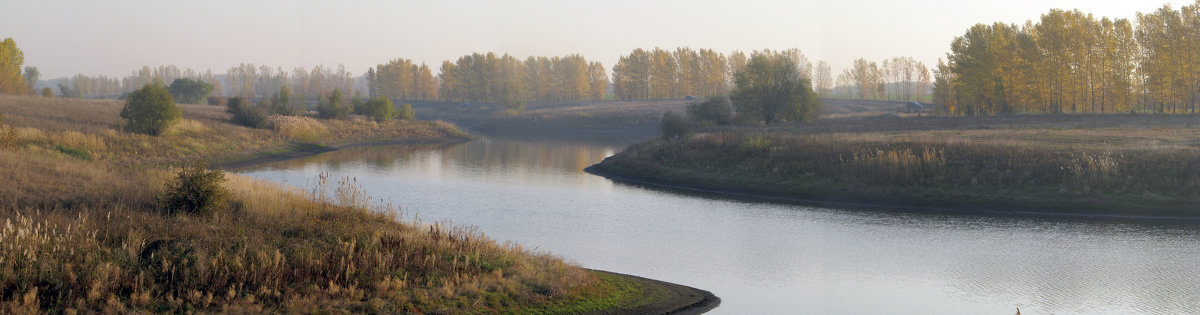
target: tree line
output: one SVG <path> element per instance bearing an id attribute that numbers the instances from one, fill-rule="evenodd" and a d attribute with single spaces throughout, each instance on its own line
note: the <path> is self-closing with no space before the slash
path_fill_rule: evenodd
<path id="1" fill-rule="evenodd" d="M 634 50 L 628 55 L 620 57 L 613 69 L 612 79 L 614 96 L 618 99 L 626 100 L 683 98 L 688 96 L 703 97 L 728 95 L 734 86 L 736 74 L 748 64 L 747 54 L 740 51 L 734 51 L 727 55 L 710 49 L 693 49 L 689 47 L 679 47 L 673 50 L 668 50 L 657 47 L 650 50 L 639 48 Z M 773 51 L 767 50 L 752 52 L 779 54 L 781 58 L 786 58 L 796 65 L 797 74 L 807 80 L 826 83 L 826 90 L 831 89 L 832 80 L 816 80 L 828 77 L 829 64 L 819 60 L 816 68 L 818 72 L 814 80 L 814 65 L 798 48 Z M 825 70 L 825 76 L 821 77 L 821 70 Z"/>
<path id="2" fill-rule="evenodd" d="M 356 90 L 356 77 L 343 65 L 332 67 L 318 65 L 309 70 L 303 67 L 296 67 L 289 71 L 281 67 L 274 68 L 264 65 L 257 66 L 253 64 L 240 64 L 227 70 L 224 77 L 227 89 L 226 95 L 247 98 L 263 98 L 270 97 L 285 87 L 289 89 L 292 95 L 299 98 L 314 98 L 331 93 L 333 90 L 352 91 Z M 217 93 L 221 94 L 219 88 Z"/>
<path id="3" fill-rule="evenodd" d="M 384 97 L 390 99 L 423 100 L 435 100 L 438 96 L 438 84 L 430 68 L 425 64 L 418 65 L 407 59 L 399 58 L 384 64 L 380 64 L 373 68 L 369 68 L 365 76 L 368 88 L 368 94 L 373 97 Z"/>
<path id="4" fill-rule="evenodd" d="M 821 103 L 812 87 L 812 80 L 803 76 L 809 74 L 797 56 L 797 51 L 787 50 L 779 51 L 764 50 L 753 52 L 742 70 L 736 73 L 734 88 L 728 96 L 713 96 L 702 102 L 693 102 L 686 107 L 686 117 L 671 111 L 664 114 L 660 126 L 660 136 L 666 140 L 686 138 L 692 128 L 716 125 L 726 125 L 736 122 L 769 124 L 781 121 L 804 121 L 813 119 L 819 114 Z"/>
<path id="5" fill-rule="evenodd" d="M 332 67 L 318 66 L 308 70 L 300 66 L 289 71 L 284 68 L 243 64 L 229 68 L 223 75 L 180 68 L 173 65 L 154 67 L 144 66 L 123 78 L 77 75 L 58 82 L 59 94 L 70 97 L 116 97 L 151 83 L 169 84 L 184 78 L 212 85 L 212 94 L 262 99 L 272 97 L 285 86 L 298 99 L 310 99 L 329 94 L 335 89 L 391 99 L 502 103 L 513 109 L 520 109 L 528 101 L 572 101 L 605 99 L 612 91 L 612 97 L 623 100 L 660 99 L 729 95 L 736 83 L 735 76 L 749 61 L 746 53 L 735 51 L 727 55 L 710 49 L 677 48 L 670 50 L 657 47 L 649 50 L 639 48 L 622 57 L 612 69 L 611 78 L 601 62 L 589 61 L 579 54 L 551 57 L 532 56 L 522 60 L 507 54 L 477 53 L 462 56 L 453 61 L 443 61 L 436 75 L 430 66 L 399 58 L 369 68 L 360 80 L 343 66 Z M 911 58 L 896 58 L 884 61 L 882 67 L 861 59 L 834 81 L 828 62 L 818 61 L 815 66 L 798 48 L 771 52 L 794 62 L 798 76 L 808 81 L 819 96 L 919 99 L 929 87 L 920 79 L 929 75 L 923 65 Z"/>
<path id="6" fill-rule="evenodd" d="M 728 94 L 733 83 L 733 75 L 745 66 L 747 59 L 745 53 L 736 50 L 727 56 L 709 49 L 696 50 L 686 47 L 680 47 L 672 51 L 656 47 L 651 50 L 639 48 L 620 58 L 613 68 L 613 87 L 615 98 L 625 100 L 679 98 L 690 96 L 703 97 Z M 793 57 L 804 58 L 796 49 Z"/>
<path id="7" fill-rule="evenodd" d="M 500 102 L 513 109 L 519 109 L 526 101 L 570 101 L 603 99 L 607 93 L 608 85 L 608 75 L 600 62 L 590 61 L 578 54 L 552 57 L 530 56 L 523 61 L 507 54 L 500 55 L 490 52 L 460 56 L 455 62 L 444 61 L 440 67 L 438 95 L 442 101 Z"/>
<path id="8" fill-rule="evenodd" d="M 1035 22 L 1030 20 L 1023 25 L 997 23 L 975 25 L 953 40 L 945 62 L 940 61 L 935 71 L 934 98 L 948 113 L 969 115 L 1015 113 L 1109 113 L 1116 112 L 1193 113 L 1200 109 L 1200 42 L 1200 2 L 1176 10 L 1167 5 L 1151 13 L 1138 13 L 1136 25 L 1127 19 L 1097 18 L 1079 11 L 1052 10 Z"/>
<path id="9" fill-rule="evenodd" d="M 826 95 L 831 94 L 838 97 L 879 100 L 925 101 L 932 85 L 932 76 L 927 66 L 911 57 L 895 57 L 878 63 L 861 58 L 856 59 L 850 68 L 844 70 L 836 79 L 836 89 L 822 94 Z M 825 69 L 818 73 L 827 73 Z M 823 86 L 829 86 L 826 81 Z"/>
<path id="10" fill-rule="evenodd" d="M 33 93 L 33 84 L 38 81 L 39 73 L 36 67 L 27 67 L 22 69 L 24 62 L 24 54 L 16 45 L 15 41 L 10 38 L 5 38 L 0 44 L 0 94 L 24 94 Z"/>
<path id="11" fill-rule="evenodd" d="M 735 51 L 727 55 L 708 49 L 695 49 L 684 47 L 668 50 L 657 47 L 649 50 L 639 48 L 620 58 L 613 68 L 612 75 L 614 98 L 625 100 L 682 98 L 687 96 L 706 97 L 730 94 L 735 85 L 736 74 L 744 69 L 748 61 L 746 52 Z M 814 64 L 797 48 L 773 51 L 768 50 L 751 52 L 777 54 L 782 58 L 787 58 L 795 65 L 798 75 L 808 81 L 816 94 L 823 97 L 832 97 L 887 100 L 925 100 L 932 85 L 932 76 L 927 66 L 911 57 L 898 57 L 884 60 L 878 63 L 859 58 L 854 65 L 835 78 L 828 62 L 819 60 Z"/>

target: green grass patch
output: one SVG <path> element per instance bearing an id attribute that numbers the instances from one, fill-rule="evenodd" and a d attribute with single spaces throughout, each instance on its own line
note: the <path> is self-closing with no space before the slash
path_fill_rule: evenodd
<path id="1" fill-rule="evenodd" d="M 55 145 L 55 150 L 67 155 L 73 157 L 84 160 L 92 160 L 92 155 L 88 151 L 81 149 L 59 144 L 60 145 Z"/>
<path id="2" fill-rule="evenodd" d="M 642 285 L 631 278 L 618 275 L 600 272 L 591 272 L 601 280 L 587 293 L 577 297 L 531 308 L 524 308 L 513 310 L 512 314 L 572 314 L 601 310 L 616 309 L 636 305 L 646 301 L 640 300 L 644 295 L 644 289 Z"/>

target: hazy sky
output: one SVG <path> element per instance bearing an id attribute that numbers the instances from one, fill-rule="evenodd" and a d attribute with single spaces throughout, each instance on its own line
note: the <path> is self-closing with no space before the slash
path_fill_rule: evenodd
<path id="1" fill-rule="evenodd" d="M 721 51 L 799 48 L 813 61 L 830 61 L 835 75 L 859 56 L 875 61 L 896 56 L 911 56 L 931 66 L 948 51 L 949 42 L 975 23 L 1007 22 L 1021 24 L 1054 8 L 1076 9 L 1099 16 L 1134 19 L 1137 12 L 1150 12 L 1168 3 L 1175 9 L 1189 1 L 1134 0 L 1114 1 L 1074 0 L 1020 0 L 986 1 L 953 0 L 697 1 L 611 0 L 605 1 L 188 1 L 108 1 L 0 0 L 0 38 L 12 37 L 25 54 L 25 64 L 39 67 L 45 79 L 77 74 L 123 76 L 144 65 L 173 65 L 218 73 L 240 63 L 285 67 L 344 64 L 356 76 L 369 67 L 400 57 L 430 64 L 436 70 L 442 61 L 473 52 L 507 52 L 519 58 L 580 53 L 590 60 L 600 60 L 610 71 L 617 58 L 635 48 L 691 46 Z"/>

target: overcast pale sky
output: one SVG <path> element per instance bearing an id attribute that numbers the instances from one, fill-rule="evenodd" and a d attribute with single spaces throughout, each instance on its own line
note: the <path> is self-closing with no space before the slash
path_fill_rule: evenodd
<path id="1" fill-rule="evenodd" d="M 942 0 L 706 1 L 611 0 L 607 1 L 546 0 L 496 1 L 222 1 L 110 1 L 0 0 L 0 38 L 12 37 L 25 54 L 25 65 L 37 66 L 47 79 L 77 74 L 123 76 L 142 66 L 168 65 L 224 73 L 227 68 L 242 63 L 285 67 L 343 64 L 357 76 L 373 65 L 404 57 L 437 68 L 442 61 L 473 52 L 507 52 L 522 59 L 528 56 L 552 56 L 580 53 L 590 60 L 600 60 L 610 71 L 617 58 L 636 48 L 689 46 L 720 51 L 799 48 L 813 61 L 828 60 L 837 74 L 859 56 L 875 61 L 896 56 L 910 56 L 931 66 L 948 51 L 949 42 L 975 23 L 1007 22 L 1021 24 L 1054 8 L 1076 9 L 1099 16 L 1135 19 L 1137 12 L 1149 12 L 1168 4 L 1175 8 L 1192 2 L 1155 0 L 1096 1 L 1082 0 L 1016 0 L 994 1 Z"/>

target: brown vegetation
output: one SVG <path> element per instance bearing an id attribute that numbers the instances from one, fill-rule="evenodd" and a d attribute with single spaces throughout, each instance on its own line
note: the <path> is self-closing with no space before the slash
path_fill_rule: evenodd
<path id="1" fill-rule="evenodd" d="M 378 123 L 359 117 L 342 120 L 316 120 L 309 118 L 284 118 L 270 120 L 279 123 L 272 126 L 279 131 L 243 127 L 229 123 L 230 115 L 221 107 L 201 105 L 182 105 L 184 119 L 163 137 L 153 137 L 119 132 L 125 122 L 118 115 L 124 103 L 113 100 L 89 100 L 19 96 L 0 96 L 0 113 L 4 113 L 5 123 L 15 127 L 17 136 L 15 146 L 29 150 L 47 151 L 60 144 L 87 150 L 93 157 L 126 166 L 150 164 L 161 165 L 188 160 L 206 159 L 217 160 L 235 158 L 261 152 L 286 149 L 295 142 L 307 142 L 333 146 L 353 142 L 394 139 L 417 140 L 432 140 L 468 137 L 453 125 L 442 122 L 412 121 L 390 121 Z"/>
<path id="2" fill-rule="evenodd" d="M 697 188 L 809 200 L 1015 211 L 1045 211 L 1095 214 L 1197 216 L 1195 209 L 1200 203 L 1200 174 L 1191 171 L 1200 168 L 1200 133 L 1192 116 L 1054 115 L 1046 116 L 956 117 L 859 117 L 821 120 L 814 123 L 714 129 L 681 141 L 658 141 L 634 146 L 592 168 L 600 172 L 632 179 Z"/>
<path id="3" fill-rule="evenodd" d="M 516 245 L 495 243 L 471 229 L 397 220 L 399 214 L 394 208 L 372 204 L 351 178 L 331 185 L 326 174 L 312 193 L 234 175 L 226 175 L 224 206 L 197 213 L 161 211 L 170 187 L 180 188 L 173 169 L 154 165 L 177 165 L 193 159 L 240 156 L 286 146 L 295 139 L 330 144 L 382 139 L 443 139 L 464 136 L 452 124 L 393 121 L 382 124 L 364 120 L 322 121 L 300 118 L 275 121 L 278 131 L 232 126 L 220 107 L 184 105 L 184 121 L 163 137 L 152 137 L 120 132 L 120 102 L 0 96 L 0 112 L 6 113 L 4 123 L 15 125 L 16 141 L 0 150 L 0 219 L 0 313 L 61 312 L 325 312 L 340 311 L 382 313 L 421 312 L 489 312 L 553 310 L 582 310 L 612 306 L 612 282 L 554 257 L 527 251 Z M 90 158 L 80 158 L 76 151 L 86 152 Z M 317 129 L 328 132 L 294 131 Z"/>

